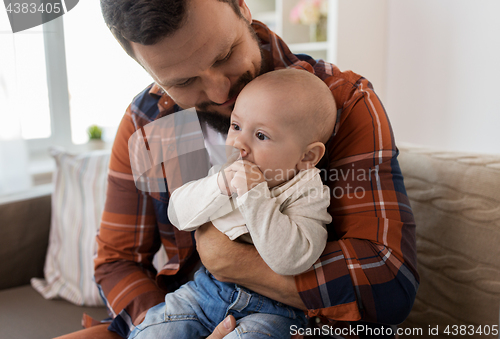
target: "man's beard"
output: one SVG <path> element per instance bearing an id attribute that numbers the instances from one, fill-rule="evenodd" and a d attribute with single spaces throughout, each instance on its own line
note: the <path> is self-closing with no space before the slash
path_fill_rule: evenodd
<path id="1" fill-rule="evenodd" d="M 230 127 L 230 117 L 215 111 L 210 110 L 210 106 L 220 106 L 222 105 L 212 102 L 205 102 L 198 105 L 196 109 L 200 122 L 206 123 L 219 133 L 227 134 Z M 242 75 L 229 91 L 228 100 L 233 98 L 251 81 L 256 77 L 264 73 L 268 70 L 267 64 L 258 38 L 250 24 L 249 29 L 253 39 L 256 41 L 261 54 L 261 67 L 255 77 L 248 71 Z M 230 110 L 234 109 L 234 103 Z"/>
<path id="2" fill-rule="evenodd" d="M 224 135 L 228 133 L 230 126 L 230 117 L 227 117 L 217 112 L 201 111 L 197 109 L 197 114 L 200 122 L 205 123 L 218 132 Z"/>
<path id="3" fill-rule="evenodd" d="M 209 107 L 212 106 L 219 106 L 221 105 L 211 102 L 204 102 L 197 106 L 196 109 L 200 122 L 204 122 L 220 133 L 227 134 L 230 127 L 230 117 L 215 111 L 211 111 Z M 230 90 L 228 96 L 228 100 L 236 96 L 248 83 L 254 79 L 249 70 L 240 77 L 236 83 Z M 235 107 L 233 103 L 231 110 Z"/>

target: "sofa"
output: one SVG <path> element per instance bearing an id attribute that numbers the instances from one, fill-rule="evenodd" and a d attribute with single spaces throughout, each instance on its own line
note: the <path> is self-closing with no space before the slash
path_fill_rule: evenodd
<path id="1" fill-rule="evenodd" d="M 500 275 L 500 155 L 487 155 L 445 152 L 403 144 L 400 148 L 399 159 L 417 225 L 418 266 L 421 282 L 413 309 L 405 322 L 399 326 L 407 332 L 402 337 L 439 338 L 464 337 L 464 327 L 468 338 L 500 338 L 493 330 L 499 326 Z M 0 256 L 4 259 L 0 263 L 0 316 L 1 338 L 50 338 L 81 329 L 82 314 L 86 313 L 95 319 L 105 319 L 108 315 L 103 305 L 81 306 L 90 304 L 83 299 L 72 299 L 57 293 L 49 295 L 54 299 L 46 299 L 32 287 L 44 281 L 44 265 L 47 281 L 48 257 L 53 251 L 49 246 L 54 237 L 54 213 L 61 213 L 55 205 L 62 200 L 53 198 L 58 190 L 56 183 L 55 188 L 48 187 L 35 189 L 26 197 L 0 201 Z M 87 195 L 87 199 L 99 200 L 95 205 L 101 205 L 105 187 L 97 187 L 97 195 Z M 69 157 L 78 167 L 77 173 L 81 173 L 82 161 L 87 161 L 90 155 L 82 155 L 77 159 Z M 105 165 L 96 166 L 102 182 L 105 177 Z M 100 213 L 101 209 L 93 208 L 92 212 Z M 60 173 L 61 157 L 57 166 Z M 101 158 L 106 159 L 106 154 L 100 154 Z"/>
<path id="2" fill-rule="evenodd" d="M 96 319 L 103 319 L 108 317 L 105 306 L 93 307 L 77 306 L 63 299 L 45 300 L 30 284 L 31 277 L 44 277 L 44 266 L 48 245 L 51 220 L 51 195 L 46 188 L 32 193 L 30 197 L 12 201 L 0 203 L 0 255 L 3 259 L 0 263 L 0 325 L 1 330 L 0 338 L 7 339 L 22 339 L 51 338 L 81 329 L 81 319 L 84 312 Z"/>
<path id="3" fill-rule="evenodd" d="M 400 148 L 399 160 L 416 222 L 418 266 L 421 282 L 412 311 L 401 327 L 421 329 L 423 337 L 433 337 L 500 338 L 498 331 L 500 302 L 500 155 L 487 155 L 440 151 L 407 145 Z"/>

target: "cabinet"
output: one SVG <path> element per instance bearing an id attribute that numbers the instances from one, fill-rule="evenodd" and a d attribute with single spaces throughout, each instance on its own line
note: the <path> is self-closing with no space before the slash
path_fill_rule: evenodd
<path id="1" fill-rule="evenodd" d="M 253 18 L 266 24 L 285 41 L 293 53 L 302 53 L 310 55 L 316 59 L 323 59 L 329 62 L 335 63 L 336 61 L 338 0 L 327 0 L 327 15 L 325 28 L 326 30 L 326 41 L 312 41 L 311 36 L 315 35 L 310 31 L 315 29 L 309 25 L 297 24 L 292 23 L 290 19 L 290 14 L 293 8 L 298 4 L 300 0 L 245 0 L 250 9 Z"/>

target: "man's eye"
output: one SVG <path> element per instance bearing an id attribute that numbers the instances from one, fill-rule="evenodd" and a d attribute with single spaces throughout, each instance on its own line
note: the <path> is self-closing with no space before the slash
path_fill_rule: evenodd
<path id="1" fill-rule="evenodd" d="M 267 140 L 269 139 L 266 135 L 261 132 L 257 132 L 256 135 L 256 137 L 260 140 Z"/>
<path id="2" fill-rule="evenodd" d="M 232 49 L 225 57 L 221 59 L 216 62 L 216 65 L 218 65 L 225 62 L 230 58 L 232 54 Z"/>
<path id="3" fill-rule="evenodd" d="M 193 82 L 193 78 L 191 78 L 181 83 L 176 84 L 175 86 L 178 87 L 185 87 L 189 85 Z"/>
<path id="4" fill-rule="evenodd" d="M 237 131 L 241 130 L 240 129 L 239 125 L 235 124 L 237 123 L 232 123 L 232 128 Z"/>
<path id="5" fill-rule="evenodd" d="M 226 61 L 230 58 L 232 54 L 232 50 L 228 51 L 230 52 L 220 61 Z"/>

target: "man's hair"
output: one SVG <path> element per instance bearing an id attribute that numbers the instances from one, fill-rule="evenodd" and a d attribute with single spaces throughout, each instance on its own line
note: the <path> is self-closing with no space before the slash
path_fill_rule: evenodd
<path id="1" fill-rule="evenodd" d="M 186 18 L 187 3 L 191 0 L 101 0 L 101 8 L 104 19 L 108 27 L 114 36 L 128 54 L 135 59 L 135 58 L 130 42 L 134 42 L 144 45 L 152 45 L 177 31 L 183 24 Z M 237 0 L 217 0 L 229 4 L 240 18 L 242 17 Z"/>

